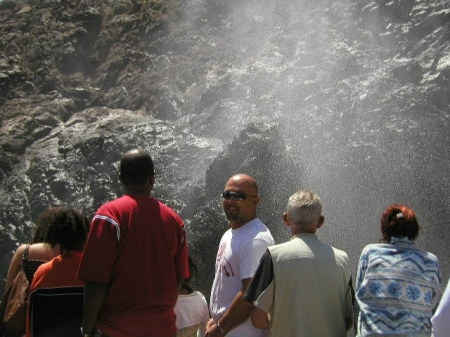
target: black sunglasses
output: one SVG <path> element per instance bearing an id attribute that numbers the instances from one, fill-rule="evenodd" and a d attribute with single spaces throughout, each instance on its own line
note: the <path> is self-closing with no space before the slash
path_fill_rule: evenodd
<path id="1" fill-rule="evenodd" d="M 256 197 L 258 196 L 248 195 L 245 192 L 237 191 L 225 191 L 222 193 L 222 197 L 227 200 L 234 199 L 232 200 L 242 201 L 246 199 L 247 197 L 248 196 L 252 197 Z"/>

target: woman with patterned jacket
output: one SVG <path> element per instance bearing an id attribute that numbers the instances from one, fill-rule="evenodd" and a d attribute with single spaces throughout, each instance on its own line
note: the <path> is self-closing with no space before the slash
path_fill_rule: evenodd
<path id="1" fill-rule="evenodd" d="M 358 324 L 358 336 L 430 336 L 432 326 L 430 320 L 439 302 L 441 294 L 441 276 L 438 260 L 436 256 L 415 246 L 415 240 L 418 236 L 419 228 L 415 212 L 410 208 L 403 205 L 393 204 L 384 211 L 381 220 L 381 230 L 382 236 L 381 243 L 367 245 L 362 251 L 359 262 L 356 283 L 356 297 L 360 310 Z"/>

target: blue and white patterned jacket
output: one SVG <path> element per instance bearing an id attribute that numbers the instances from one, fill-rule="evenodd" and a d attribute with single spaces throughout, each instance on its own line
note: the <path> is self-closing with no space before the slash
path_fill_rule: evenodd
<path id="1" fill-rule="evenodd" d="M 358 325 L 358 336 L 431 336 L 431 324 L 430 319 L 438 304 L 441 294 L 441 275 L 437 257 L 431 253 L 415 248 L 414 241 L 404 237 L 394 237 L 389 244 L 369 244 L 362 251 L 359 262 L 356 283 L 356 296 L 360 310 Z"/>

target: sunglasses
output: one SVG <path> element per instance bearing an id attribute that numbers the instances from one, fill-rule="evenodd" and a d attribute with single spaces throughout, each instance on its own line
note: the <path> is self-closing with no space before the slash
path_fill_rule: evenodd
<path id="1" fill-rule="evenodd" d="M 255 195 L 256 196 L 250 195 L 248 195 L 244 192 L 238 191 L 225 191 L 222 193 L 222 197 L 227 200 L 234 199 L 232 200 L 242 201 L 246 199 L 248 197 L 246 196 L 253 197 L 258 197 Z"/>

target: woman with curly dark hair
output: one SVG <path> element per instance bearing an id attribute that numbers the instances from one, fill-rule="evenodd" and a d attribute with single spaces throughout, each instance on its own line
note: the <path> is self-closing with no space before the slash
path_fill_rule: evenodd
<path id="1" fill-rule="evenodd" d="M 50 229 L 58 224 L 54 220 L 55 216 L 62 207 L 54 207 L 42 213 L 37 220 L 35 233 L 31 244 L 23 244 L 19 246 L 11 260 L 7 275 L 5 289 L 7 289 L 18 273 L 22 266 L 30 283 L 36 270 L 41 264 L 50 260 L 61 253 L 58 245 L 50 245 L 47 241 L 47 234 Z M 23 258 L 25 257 L 27 261 L 23 265 Z"/>
<path id="2" fill-rule="evenodd" d="M 18 247 L 11 261 L 9 266 L 5 288 L 8 290 L 22 268 L 31 286 L 34 275 L 38 268 L 43 264 L 62 254 L 69 254 L 70 251 L 81 251 L 84 245 L 89 227 L 89 223 L 86 217 L 78 210 L 68 207 L 54 207 L 44 212 L 40 215 L 36 224 L 36 230 L 31 244 L 23 244 Z M 25 331 L 26 322 L 24 317 L 23 324 L 23 328 L 19 328 L 19 324 L 15 326 L 16 335 L 22 335 Z M 1 327 L 2 333 L 9 334 L 9 332 L 5 331 Z M 27 297 L 28 289 L 26 291 L 24 297 Z M 24 332 L 18 333 L 19 330 Z"/>
<path id="3" fill-rule="evenodd" d="M 45 238 L 45 243 L 60 253 L 48 262 L 42 264 L 35 273 L 30 288 L 30 293 L 39 288 L 61 286 L 83 285 L 84 283 L 76 278 L 76 273 L 89 230 L 89 221 L 83 213 L 76 209 L 68 207 L 56 207 L 45 212 L 42 217 L 49 225 Z"/>
<path id="4" fill-rule="evenodd" d="M 415 241 L 419 233 L 419 225 L 414 211 L 409 207 L 397 204 L 393 204 L 386 209 L 381 218 L 381 231 L 382 237 L 379 244 L 369 244 L 362 251 L 359 262 L 356 283 L 356 296 L 360 309 L 358 325 L 358 336 L 431 336 L 431 317 L 437 306 L 441 295 L 441 275 L 437 257 L 431 253 L 420 249 L 415 246 Z"/>
<path id="5" fill-rule="evenodd" d="M 76 209 L 68 207 L 59 207 L 48 210 L 43 216 L 49 225 L 48 229 L 45 236 L 45 242 L 51 247 L 58 250 L 59 254 L 51 260 L 41 265 L 35 273 L 30 288 L 30 300 L 36 290 L 44 288 L 48 289 L 55 288 L 84 286 L 84 281 L 77 279 L 76 275 L 81 258 L 83 249 L 89 232 L 89 222 L 85 215 L 80 211 Z M 26 335 L 31 337 L 31 331 L 30 320 L 27 319 Z"/>

